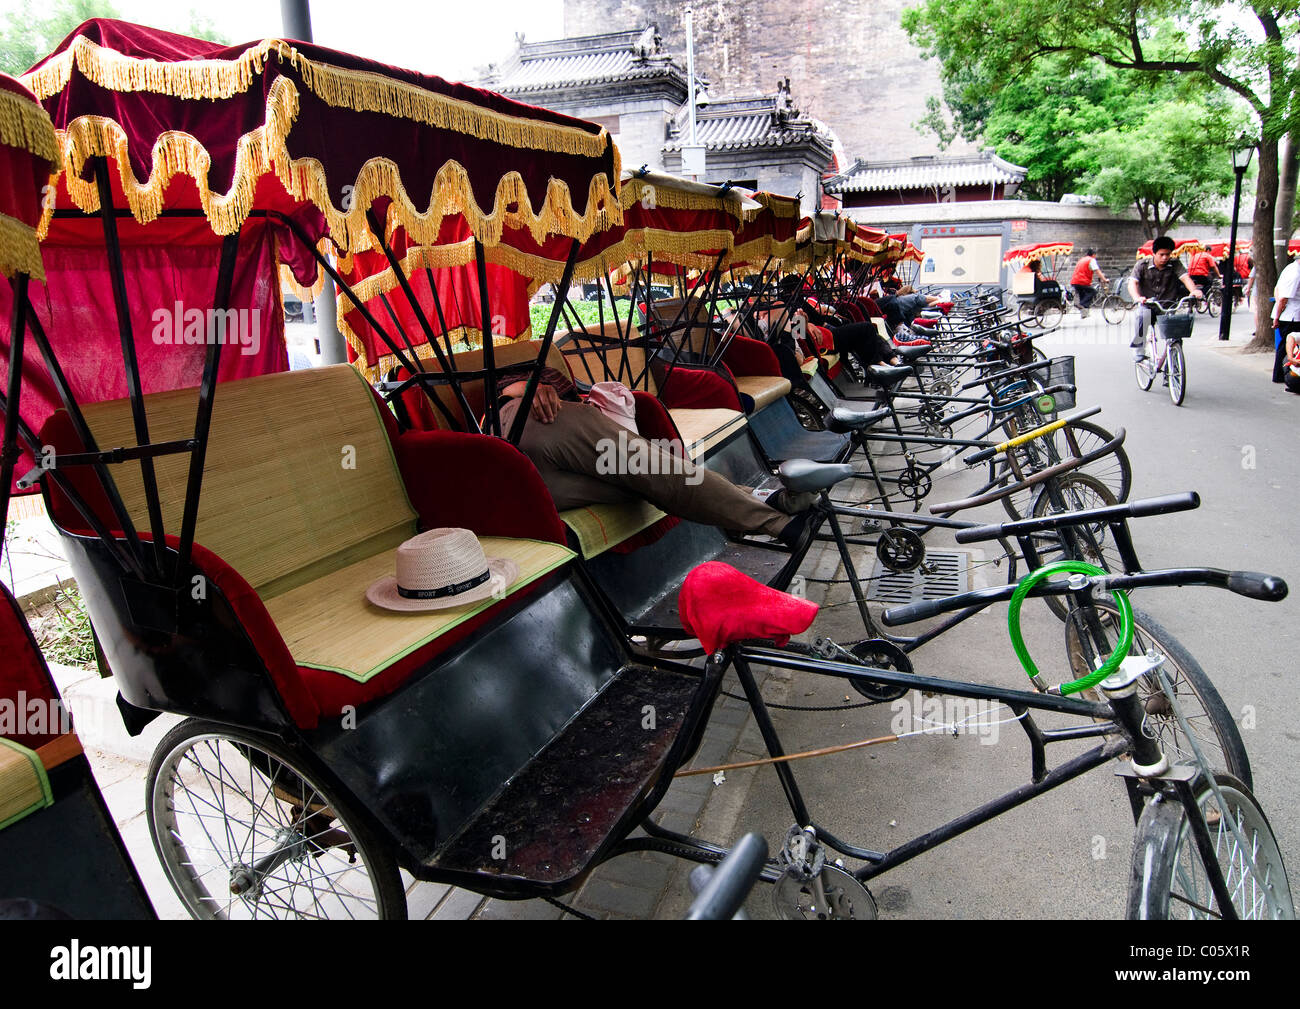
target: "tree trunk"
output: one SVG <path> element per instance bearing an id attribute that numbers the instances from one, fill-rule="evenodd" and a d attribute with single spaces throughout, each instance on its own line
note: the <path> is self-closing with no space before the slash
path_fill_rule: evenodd
<path id="1" fill-rule="evenodd" d="M 1275 220 L 1273 235 L 1274 261 L 1279 271 L 1287 260 L 1287 245 L 1291 236 L 1291 226 L 1294 212 L 1298 169 L 1300 165 L 1300 149 L 1296 144 L 1300 140 L 1293 131 L 1287 134 L 1282 143 L 1279 170 L 1279 189 L 1276 203 Z"/>
<path id="2" fill-rule="evenodd" d="M 1273 251 L 1273 235 L 1275 206 L 1279 185 L 1278 141 L 1264 138 L 1258 147 L 1258 173 L 1256 183 L 1256 199 L 1253 217 L 1253 245 L 1252 249 L 1256 272 L 1255 289 L 1255 336 L 1244 349 L 1249 353 L 1274 352 L 1274 343 L 1271 325 L 1271 310 L 1270 297 L 1277 280 L 1278 270 Z M 1225 292 L 1225 311 L 1230 310 L 1230 292 Z"/>

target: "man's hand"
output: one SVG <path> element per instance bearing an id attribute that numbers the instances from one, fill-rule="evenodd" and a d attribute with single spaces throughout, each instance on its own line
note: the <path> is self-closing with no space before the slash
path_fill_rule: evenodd
<path id="1" fill-rule="evenodd" d="M 542 423 L 547 424 L 553 423 L 558 416 L 560 406 L 560 400 L 555 388 L 549 385 L 539 383 L 536 388 L 531 410 L 532 417 Z"/>

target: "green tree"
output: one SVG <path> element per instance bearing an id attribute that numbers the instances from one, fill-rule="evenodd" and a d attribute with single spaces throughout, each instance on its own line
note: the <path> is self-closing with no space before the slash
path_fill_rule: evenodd
<path id="1" fill-rule="evenodd" d="M 1220 155 L 1241 129 L 1241 118 L 1221 102 L 1212 107 L 1194 102 L 1170 102 L 1150 106 L 1133 122 L 1124 123 L 1091 137 L 1070 163 L 1089 179 L 1084 191 L 1101 197 L 1115 211 L 1136 207 L 1149 237 L 1167 233 L 1179 220 L 1197 219 L 1222 226 L 1226 221 L 1211 208 L 1232 192 L 1234 177 L 1230 164 Z"/>
<path id="2" fill-rule="evenodd" d="M 1083 5 L 1071 0 L 927 0 L 903 14 L 903 26 L 926 54 L 938 58 L 946 87 L 972 74 L 999 88 L 1014 86 L 1027 69 L 1046 57 L 1059 57 L 1076 66 L 1097 58 L 1112 68 L 1146 73 L 1153 82 L 1178 76 L 1193 86 L 1217 89 L 1241 99 L 1255 115 L 1258 157 L 1253 229 L 1258 283 L 1266 290 L 1276 281 L 1277 258 L 1271 242 L 1280 176 L 1294 177 L 1279 161 L 1279 144 L 1300 122 L 1297 100 L 1300 64 L 1294 45 L 1300 32 L 1300 0 L 1094 0 Z M 1272 348 L 1266 307 L 1260 299 L 1253 348 Z M 1296 158 L 1297 144 L 1287 143 L 1288 158 Z M 1284 191 L 1284 220 L 1290 216 Z"/>
<path id="3" fill-rule="evenodd" d="M 7 12 L 0 23 L 0 71 L 15 76 L 25 72 L 51 52 L 75 29 L 85 21 L 96 18 L 121 18 L 120 12 L 107 0 L 56 0 L 51 4 L 35 4 L 30 0 L 24 0 L 16 8 Z M 211 41 L 223 43 L 229 41 L 214 30 L 211 20 L 189 9 L 181 22 L 174 25 L 157 25 Z"/>

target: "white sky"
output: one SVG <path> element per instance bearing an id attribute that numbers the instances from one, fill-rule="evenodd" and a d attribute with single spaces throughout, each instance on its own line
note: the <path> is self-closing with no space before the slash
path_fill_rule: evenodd
<path id="1" fill-rule="evenodd" d="M 424 3 L 394 0 L 313 0 L 310 4 L 314 40 L 317 44 L 455 81 L 473 77 L 476 68 L 491 62 L 499 63 L 513 50 L 515 32 L 522 32 L 530 42 L 558 38 L 563 36 L 562 0 L 433 0 Z M 205 3 L 200 0 L 110 0 L 125 20 L 170 30 L 186 31 L 195 9 L 232 43 L 283 35 L 279 0 L 221 0 Z M 0 11 L 14 8 L 13 0 L 0 0 Z"/>

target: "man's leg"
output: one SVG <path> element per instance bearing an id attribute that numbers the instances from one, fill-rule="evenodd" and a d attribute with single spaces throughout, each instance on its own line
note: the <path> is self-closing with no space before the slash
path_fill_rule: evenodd
<path id="1" fill-rule="evenodd" d="M 1135 308 L 1134 315 L 1133 334 L 1130 344 L 1134 352 L 1134 361 L 1142 361 L 1145 357 L 1145 336 L 1148 327 L 1154 324 L 1153 315 L 1153 309 L 1149 306 L 1139 304 Z"/>
<path id="2" fill-rule="evenodd" d="M 777 536 L 787 526 L 791 517 L 758 499 L 754 494 L 666 449 L 625 429 L 591 406 L 562 402 L 558 418 L 549 425 L 529 418 L 519 445 L 537 467 L 559 510 L 591 504 L 642 498 L 670 514 L 723 529 Z"/>

